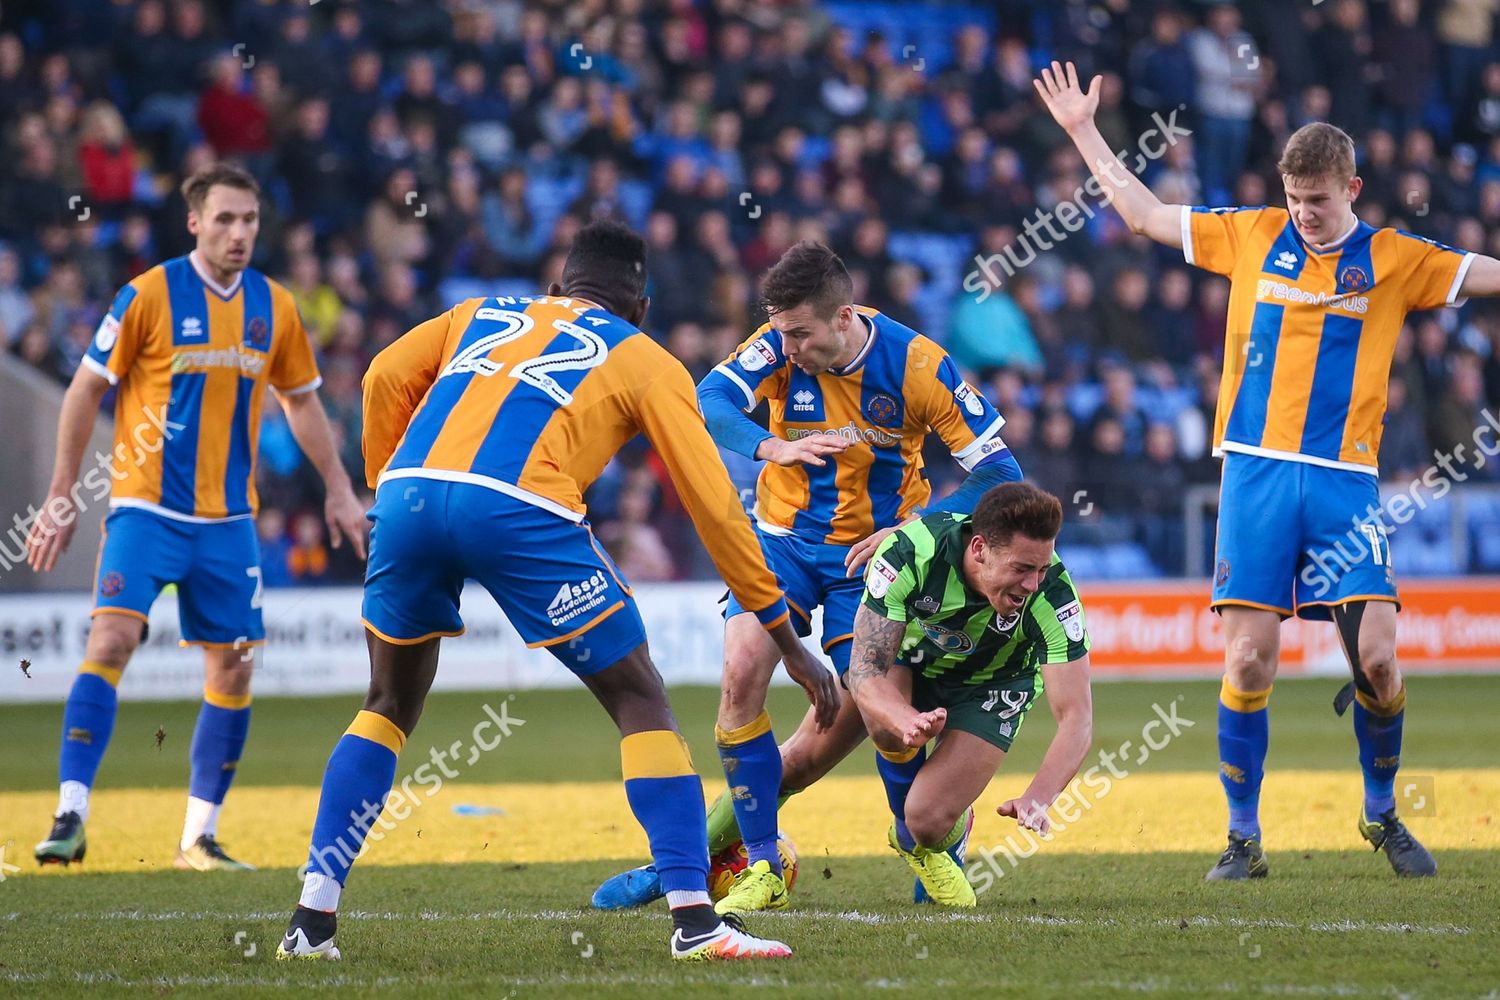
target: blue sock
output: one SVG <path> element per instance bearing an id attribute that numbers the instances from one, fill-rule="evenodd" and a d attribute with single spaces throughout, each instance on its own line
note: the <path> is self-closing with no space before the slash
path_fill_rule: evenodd
<path id="1" fill-rule="evenodd" d="M 60 782 L 75 781 L 91 788 L 110 740 L 117 712 L 117 694 L 116 690 L 122 671 L 93 661 L 86 661 L 75 678 L 65 705 L 59 765 Z"/>
<path id="2" fill-rule="evenodd" d="M 1260 838 L 1261 833 L 1258 814 L 1259 797 L 1268 743 L 1268 700 L 1271 688 L 1256 692 L 1242 692 L 1232 687 L 1226 678 L 1221 686 L 1218 734 L 1221 781 L 1228 799 L 1230 832 L 1242 837 Z"/>
<path id="3" fill-rule="evenodd" d="M 190 796 L 221 805 L 233 779 L 247 738 L 251 714 L 250 695 L 227 695 L 206 690 L 196 725 L 190 751 Z"/>
<path id="4" fill-rule="evenodd" d="M 894 759 L 884 751 L 876 751 L 876 766 L 883 783 L 889 806 L 895 820 L 898 839 L 904 849 L 910 851 L 916 844 L 905 823 L 905 809 L 906 799 L 913 782 L 925 759 L 925 746 L 910 752 L 905 760 Z"/>
<path id="5" fill-rule="evenodd" d="M 1389 703 L 1380 703 L 1362 693 L 1356 693 L 1353 716 L 1364 786 L 1364 811 L 1367 819 L 1375 820 L 1395 807 L 1394 784 L 1400 761 L 1406 693 L 1405 684 Z"/>
<path id="6" fill-rule="evenodd" d="M 777 843 L 778 833 L 777 804 L 782 774 L 782 761 L 767 712 L 763 711 L 754 720 L 732 731 L 716 727 L 716 738 L 737 821 L 750 864 L 765 859 L 777 874 L 781 874 L 781 863 Z"/>
<path id="7" fill-rule="evenodd" d="M 394 780 L 398 755 L 405 742 L 406 736 L 390 719 L 362 709 L 336 745 L 325 771 L 309 854 L 308 870 L 344 883 L 371 827 L 378 817 Z"/>
<path id="8" fill-rule="evenodd" d="M 626 796 L 635 817 L 647 834 L 650 850 L 664 893 L 684 892 L 703 893 L 707 901 L 708 845 L 702 783 L 694 770 L 686 743 L 678 733 L 670 730 L 653 730 L 635 733 L 621 738 L 621 758 Z"/>

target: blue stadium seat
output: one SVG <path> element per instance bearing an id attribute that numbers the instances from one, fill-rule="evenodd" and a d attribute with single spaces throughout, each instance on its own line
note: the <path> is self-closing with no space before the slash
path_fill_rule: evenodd
<path id="1" fill-rule="evenodd" d="M 1116 543 L 1103 547 L 1103 561 L 1108 577 L 1113 579 L 1142 578 L 1156 578 L 1162 575 L 1144 548 L 1136 543 Z"/>
<path id="2" fill-rule="evenodd" d="M 1071 577 L 1076 580 L 1091 579 L 1103 579 L 1107 577 L 1100 547 L 1088 545 L 1068 545 L 1065 550 L 1060 549 L 1059 554 Z"/>
<path id="3" fill-rule="evenodd" d="M 1465 512 L 1465 526 L 1474 570 L 1485 572 L 1500 572 L 1500 496 L 1474 491 L 1466 491 L 1462 496 Z"/>

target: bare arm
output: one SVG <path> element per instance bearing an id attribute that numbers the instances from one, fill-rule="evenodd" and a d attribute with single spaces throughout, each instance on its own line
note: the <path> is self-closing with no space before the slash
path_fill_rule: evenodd
<path id="1" fill-rule="evenodd" d="M 46 500 L 31 526 L 27 542 L 29 566 L 36 572 L 50 571 L 71 540 L 78 514 L 71 499 L 85 448 L 91 435 L 102 398 L 111 386 L 107 380 L 84 366 L 80 365 L 65 393 L 60 414 L 53 473 Z"/>
<path id="2" fill-rule="evenodd" d="M 1490 297 L 1500 295 L 1500 259 L 1477 253 L 1470 264 L 1458 293 L 1458 297 Z"/>
<path id="3" fill-rule="evenodd" d="M 339 459 L 332 429 L 318 394 L 316 390 L 280 398 L 294 438 L 317 470 L 324 482 L 326 491 L 325 514 L 333 547 L 338 548 L 346 535 L 360 558 L 365 558 L 365 513 L 355 496 L 348 476 Z"/>
<path id="4" fill-rule="evenodd" d="M 946 721 L 946 710 L 941 708 L 925 713 L 918 712 L 911 704 L 907 693 L 891 674 L 905 629 L 905 623 L 890 620 L 862 605 L 857 610 L 850 664 L 845 680 L 849 691 L 860 711 L 872 739 L 881 750 L 895 750 L 920 746 L 938 735 Z"/>
<path id="5" fill-rule="evenodd" d="M 1080 85 L 1075 65 L 1070 61 L 1065 68 L 1054 60 L 1050 69 L 1044 68 L 1034 84 L 1051 114 L 1074 142 L 1105 198 L 1112 203 L 1132 232 L 1145 235 L 1159 243 L 1180 249 L 1183 245 L 1181 230 L 1183 206 L 1163 204 L 1110 149 L 1093 119 L 1098 106 L 1101 77 L 1095 76 L 1085 91 Z"/>
<path id="6" fill-rule="evenodd" d="M 1042 670 L 1047 700 L 1057 724 L 1057 730 L 1031 783 L 1021 796 L 1003 803 L 997 810 L 1000 815 L 1013 817 L 1024 827 L 1045 833 L 1051 828 L 1046 811 L 1075 775 L 1092 743 L 1092 708 L 1088 655 L 1080 659 L 1060 664 L 1043 665 Z"/>

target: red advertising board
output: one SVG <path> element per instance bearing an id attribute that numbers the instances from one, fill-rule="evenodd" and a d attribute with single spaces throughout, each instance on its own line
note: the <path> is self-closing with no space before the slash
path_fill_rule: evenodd
<path id="1" fill-rule="evenodd" d="M 1202 581 L 1080 584 L 1092 644 L 1091 665 L 1101 674 L 1138 675 L 1164 674 L 1209 675 L 1221 672 L 1224 654 L 1222 627 L 1218 616 L 1209 609 L 1210 582 Z M 1399 584 L 1402 607 L 1398 622 L 1398 657 L 1403 670 L 1500 671 L 1500 577 L 1471 577 L 1451 579 L 1406 579 Z M 1290 620 L 1282 628 L 1281 669 L 1287 672 L 1337 672 L 1345 669 L 1332 624 Z"/>

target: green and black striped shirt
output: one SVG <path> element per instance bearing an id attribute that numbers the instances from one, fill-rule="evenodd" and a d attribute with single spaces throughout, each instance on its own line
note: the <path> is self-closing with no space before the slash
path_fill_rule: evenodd
<path id="1" fill-rule="evenodd" d="M 1090 650 L 1081 600 L 1061 560 L 1054 554 L 1041 585 L 1019 610 L 1002 618 L 981 594 L 967 586 L 962 574 L 962 556 L 971 536 L 968 515 L 943 512 L 930 515 L 897 530 L 877 550 L 866 573 L 865 607 L 889 620 L 908 623 L 897 661 L 924 675 L 949 682 L 975 685 L 1035 673 L 1042 665 L 1070 662 L 1081 658 Z"/>

